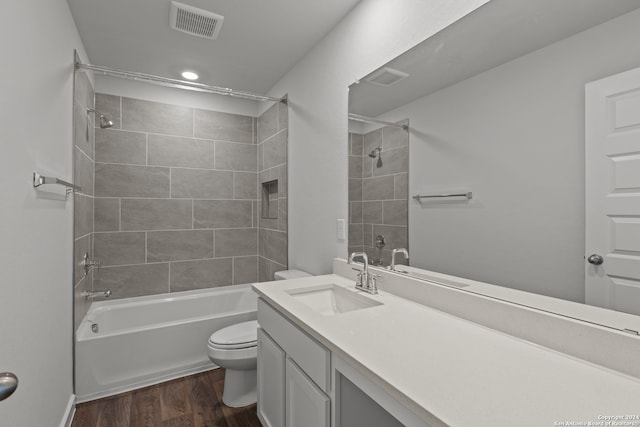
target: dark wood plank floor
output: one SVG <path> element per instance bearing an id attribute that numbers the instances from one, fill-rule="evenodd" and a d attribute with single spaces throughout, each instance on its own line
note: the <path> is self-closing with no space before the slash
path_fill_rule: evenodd
<path id="1" fill-rule="evenodd" d="M 260 427 L 261 425 L 257 417 L 255 404 L 244 408 L 230 408 L 222 403 L 224 372 L 223 368 L 210 371 L 174 380 L 110 397 L 77 405 L 72 427 Z"/>

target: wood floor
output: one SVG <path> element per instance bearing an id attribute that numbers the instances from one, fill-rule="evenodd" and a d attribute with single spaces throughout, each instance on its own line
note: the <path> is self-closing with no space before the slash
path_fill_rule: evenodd
<path id="1" fill-rule="evenodd" d="M 210 371 L 106 398 L 77 405 L 72 427 L 248 427 L 261 426 L 256 414 L 256 405 L 240 408 L 230 408 L 222 403 L 224 372 L 223 368 Z"/>

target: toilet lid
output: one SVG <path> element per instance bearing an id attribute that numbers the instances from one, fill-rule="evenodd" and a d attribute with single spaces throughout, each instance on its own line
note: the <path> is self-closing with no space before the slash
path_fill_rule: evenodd
<path id="1" fill-rule="evenodd" d="M 253 320 L 232 325 L 219 330 L 212 334 L 209 340 L 209 344 L 215 347 L 221 348 L 232 349 L 246 348 L 256 345 L 258 324 L 257 320 Z"/>

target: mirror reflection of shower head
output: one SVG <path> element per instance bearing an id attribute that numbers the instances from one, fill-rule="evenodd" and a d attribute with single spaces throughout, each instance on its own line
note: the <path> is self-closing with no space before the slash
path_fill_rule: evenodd
<path id="1" fill-rule="evenodd" d="M 113 127 L 114 125 L 113 121 L 109 119 L 106 115 L 94 109 L 87 107 L 86 112 L 88 113 L 86 114 L 93 113 L 99 116 L 99 127 L 102 129 Z"/>
<path id="2" fill-rule="evenodd" d="M 376 158 L 381 151 L 383 149 L 379 146 L 373 150 L 367 155 L 372 158 Z"/>

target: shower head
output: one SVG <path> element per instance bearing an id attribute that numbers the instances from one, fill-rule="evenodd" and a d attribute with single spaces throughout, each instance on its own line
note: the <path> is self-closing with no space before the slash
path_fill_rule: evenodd
<path id="1" fill-rule="evenodd" d="M 381 147 L 377 147 L 368 154 L 368 156 L 372 158 L 376 158 L 381 151 L 382 149 Z"/>
<path id="2" fill-rule="evenodd" d="M 93 113 L 99 116 L 99 127 L 102 129 L 113 127 L 114 125 L 113 121 L 111 120 L 105 115 L 94 109 L 90 108 L 87 107 L 86 112 L 87 110 L 87 114 L 92 113 Z"/>

